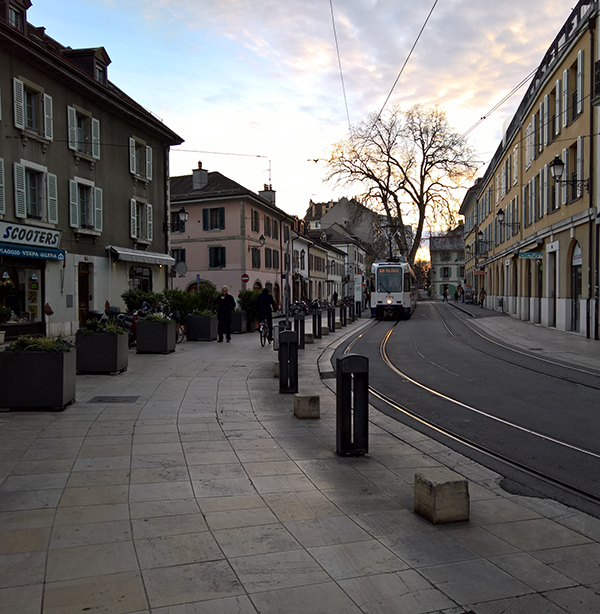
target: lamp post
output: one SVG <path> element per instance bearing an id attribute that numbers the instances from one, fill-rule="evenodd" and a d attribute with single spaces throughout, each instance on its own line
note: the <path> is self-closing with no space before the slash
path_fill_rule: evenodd
<path id="1" fill-rule="evenodd" d="M 182 224 L 188 221 L 189 214 L 185 208 L 186 207 L 182 207 L 177 211 L 178 217 L 178 221 L 173 223 L 165 222 L 163 227 L 165 231 L 169 231 L 172 232 L 180 229 Z"/>

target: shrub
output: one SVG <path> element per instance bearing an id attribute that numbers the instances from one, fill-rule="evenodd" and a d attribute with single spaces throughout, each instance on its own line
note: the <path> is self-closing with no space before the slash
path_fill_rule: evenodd
<path id="1" fill-rule="evenodd" d="M 174 322 L 174 320 L 163 314 L 157 313 L 149 313 L 143 321 L 155 323 L 165 323 Z"/>
<path id="2" fill-rule="evenodd" d="M 151 292 L 147 292 L 140 290 L 128 290 L 121 295 L 121 297 L 125 303 L 127 311 L 129 312 L 142 309 L 144 303 L 147 303 L 150 308 L 154 307 L 162 298 L 160 293 Z"/>
<path id="3" fill-rule="evenodd" d="M 103 322 L 97 319 L 92 319 L 86 323 L 85 327 L 79 329 L 77 332 L 86 335 L 91 335 L 96 333 L 119 334 L 125 334 L 125 329 L 118 324 Z"/>
<path id="4" fill-rule="evenodd" d="M 246 312 L 247 316 L 247 320 L 250 322 L 255 322 L 257 318 L 256 301 L 261 292 L 260 290 L 241 290 L 238 297 L 240 301 L 240 306 L 242 310 Z"/>
<path id="5" fill-rule="evenodd" d="M 10 319 L 12 315 L 12 311 L 9 307 L 1 305 L 0 306 L 0 323 L 5 322 L 6 322 Z"/>
<path id="6" fill-rule="evenodd" d="M 67 352 L 75 347 L 73 343 L 63 337 L 53 338 L 40 336 L 26 335 L 22 335 L 7 346 L 6 351 L 15 352 Z"/>

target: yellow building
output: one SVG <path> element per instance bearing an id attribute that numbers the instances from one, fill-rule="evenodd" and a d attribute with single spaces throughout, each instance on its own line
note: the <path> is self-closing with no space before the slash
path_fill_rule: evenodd
<path id="1" fill-rule="evenodd" d="M 594 78 L 598 47 L 596 29 L 598 1 L 581 0 L 547 51 L 483 178 L 477 181 L 463 201 L 461 212 L 465 217 L 466 280 L 479 292 L 483 287 L 486 292 L 486 307 L 503 311 L 520 319 L 567 331 L 574 331 L 598 339 L 597 294 L 598 259 L 598 234 L 595 177 L 597 141 L 597 109 L 594 105 Z M 560 162 L 564 165 L 563 175 L 556 180 L 553 175 L 560 171 Z"/>

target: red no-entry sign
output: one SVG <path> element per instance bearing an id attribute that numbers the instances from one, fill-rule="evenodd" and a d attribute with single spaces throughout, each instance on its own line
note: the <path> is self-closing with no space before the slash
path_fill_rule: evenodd
<path id="1" fill-rule="evenodd" d="M 245 283 L 249 282 L 249 278 L 250 279 L 248 274 L 244 273 L 241 277 L 241 281 L 244 283 Z"/>

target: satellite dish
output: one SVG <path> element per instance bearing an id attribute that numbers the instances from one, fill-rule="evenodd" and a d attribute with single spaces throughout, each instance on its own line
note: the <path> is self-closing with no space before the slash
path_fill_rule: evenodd
<path id="1" fill-rule="evenodd" d="M 175 264 L 174 269 L 176 273 L 182 276 L 187 272 L 188 268 L 185 262 L 181 261 L 180 261 Z"/>

